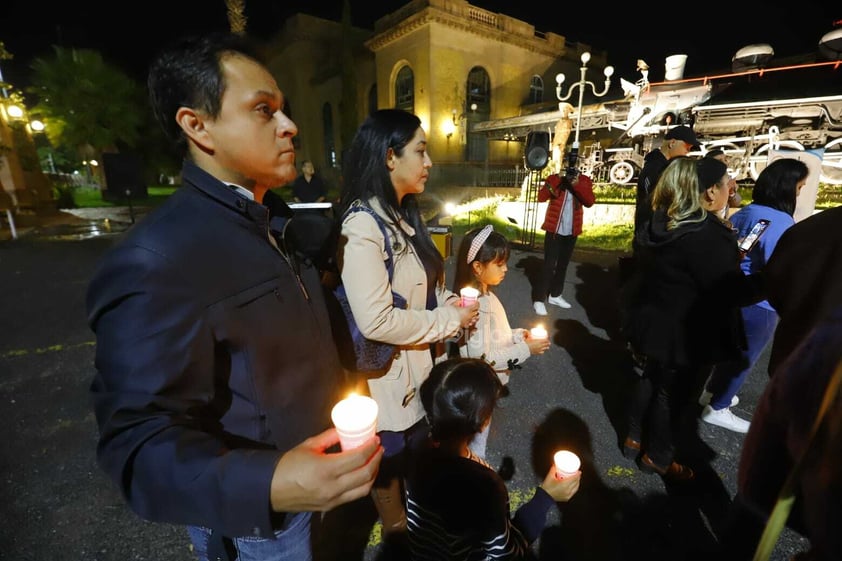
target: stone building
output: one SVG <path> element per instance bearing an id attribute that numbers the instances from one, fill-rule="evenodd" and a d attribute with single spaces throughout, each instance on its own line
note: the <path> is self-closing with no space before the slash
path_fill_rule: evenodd
<path id="1" fill-rule="evenodd" d="M 298 160 L 311 159 L 330 182 L 338 182 L 342 148 L 349 142 L 351 131 L 375 108 L 400 107 L 418 114 L 427 133 L 429 150 L 435 163 L 432 178 L 440 183 L 469 185 L 495 183 L 489 176 L 497 176 L 502 184 L 514 184 L 508 174 L 522 167 L 525 135 L 495 139 L 471 129 L 478 122 L 556 109 L 558 103 L 555 93 L 555 75 L 561 71 L 572 77 L 578 73 L 580 54 L 591 49 L 588 45 L 567 42 L 561 34 L 538 32 L 532 24 L 473 6 L 465 0 L 413 0 L 376 21 L 373 32 L 302 14 L 289 18 L 275 40 L 269 44 L 270 66 L 289 102 L 292 117 L 301 129 L 298 141 Z M 598 72 L 605 64 L 605 53 L 595 52 L 590 65 Z"/>

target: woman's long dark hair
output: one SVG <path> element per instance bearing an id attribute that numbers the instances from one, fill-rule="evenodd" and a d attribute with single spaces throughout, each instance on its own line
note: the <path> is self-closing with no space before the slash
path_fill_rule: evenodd
<path id="1" fill-rule="evenodd" d="M 420 127 L 422 121 L 415 115 L 400 109 L 382 109 L 374 112 L 366 119 L 357 131 L 343 162 L 343 187 L 340 202 L 339 218 L 356 199 L 367 201 L 374 196 L 395 225 L 401 220 L 406 221 L 417 233 L 409 240 L 427 268 L 431 267 L 439 284 L 444 281 L 444 266 L 443 259 L 429 234 L 418 206 L 416 194 L 406 194 L 399 204 L 386 162 L 390 147 L 399 158 Z"/>
<path id="2" fill-rule="evenodd" d="M 773 208 L 786 213 L 792 216 L 795 212 L 797 193 L 797 184 L 805 179 L 809 173 L 809 169 L 805 163 L 793 158 L 781 158 L 772 162 L 763 169 L 757 178 L 752 193 L 752 202 Z"/>

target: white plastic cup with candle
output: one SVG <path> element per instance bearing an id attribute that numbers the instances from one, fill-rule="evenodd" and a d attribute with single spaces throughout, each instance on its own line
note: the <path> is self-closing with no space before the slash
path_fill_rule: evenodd
<path id="1" fill-rule="evenodd" d="M 533 339 L 548 339 L 548 332 L 543 326 L 539 325 L 530 329 L 530 337 Z"/>
<path id="2" fill-rule="evenodd" d="M 463 307 L 469 307 L 476 303 L 478 299 L 479 295 L 479 290 L 475 288 L 471 287 L 465 287 L 461 289 L 460 288 L 461 304 L 459 304 Z"/>
<path id="3" fill-rule="evenodd" d="M 375 435 L 378 410 L 377 402 L 369 397 L 356 394 L 352 394 L 339 402 L 332 408 L 331 417 L 339 436 L 341 449 L 348 450 L 359 447 Z"/>
<path id="4" fill-rule="evenodd" d="M 554 454 L 554 462 L 556 470 L 556 478 L 561 479 L 571 476 L 578 472 L 581 465 L 581 462 L 578 456 L 573 452 L 565 450 L 561 450 Z"/>

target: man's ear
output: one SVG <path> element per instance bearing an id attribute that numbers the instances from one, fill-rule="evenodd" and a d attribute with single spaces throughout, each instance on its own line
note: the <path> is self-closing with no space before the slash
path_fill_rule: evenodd
<path id="1" fill-rule="evenodd" d="M 204 117 L 193 109 L 188 107 L 180 107 L 176 114 L 176 121 L 185 133 L 187 137 L 205 151 L 209 151 L 213 150 L 213 140 L 206 127 Z"/>

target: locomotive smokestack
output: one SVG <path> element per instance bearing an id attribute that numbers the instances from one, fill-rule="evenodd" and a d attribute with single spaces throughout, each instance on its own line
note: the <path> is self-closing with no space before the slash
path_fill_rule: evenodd
<path id="1" fill-rule="evenodd" d="M 687 54 L 677 54 L 666 57 L 665 62 L 665 81 L 678 80 L 682 79 L 687 58 Z"/>

